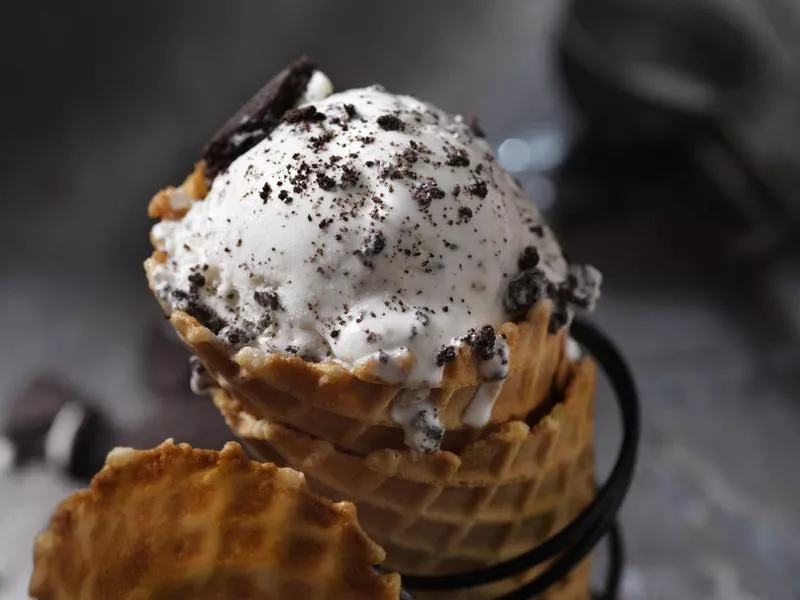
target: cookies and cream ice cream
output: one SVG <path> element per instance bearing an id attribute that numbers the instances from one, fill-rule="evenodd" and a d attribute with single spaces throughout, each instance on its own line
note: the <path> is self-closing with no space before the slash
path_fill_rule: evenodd
<path id="1" fill-rule="evenodd" d="M 424 390 L 439 385 L 445 365 L 455 358 L 457 344 L 470 344 L 480 362 L 479 373 L 488 382 L 464 418 L 477 427 L 485 422 L 508 369 L 507 349 L 495 326 L 522 317 L 535 302 L 549 297 L 555 306 L 550 326 L 555 330 L 568 323 L 572 307 L 591 308 L 597 298 L 600 275 L 594 268 L 568 265 L 554 237 L 534 205 L 513 178 L 500 167 L 477 125 L 408 96 L 392 94 L 378 86 L 333 93 L 329 80 L 317 71 L 305 74 L 305 87 L 291 108 L 272 118 L 271 125 L 233 130 L 207 158 L 210 187 L 204 200 L 191 200 L 177 193 L 172 200 L 178 218 L 164 219 L 151 230 L 154 244 L 167 258 L 150 269 L 151 284 L 167 308 L 189 312 L 236 351 L 296 354 L 308 361 L 338 361 L 361 378 L 417 389 L 412 404 L 424 402 Z M 421 412 L 397 407 L 397 419 L 410 421 Z"/>

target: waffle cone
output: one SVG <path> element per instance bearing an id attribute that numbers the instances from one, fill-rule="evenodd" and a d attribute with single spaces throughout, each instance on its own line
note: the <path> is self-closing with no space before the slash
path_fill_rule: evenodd
<path id="1" fill-rule="evenodd" d="M 596 369 L 589 359 L 575 364 L 569 363 L 558 371 L 565 387 L 555 390 L 551 406 L 543 405 L 528 416 L 528 421 L 513 420 L 487 428 L 480 438 L 468 442 L 457 452 L 442 450 L 421 456 L 407 449 L 382 448 L 363 454 L 348 452 L 327 441 L 280 422 L 258 419 L 236 398 L 220 390 L 214 398 L 233 430 L 250 445 L 258 457 L 278 459 L 306 473 L 312 486 L 329 496 L 356 501 L 365 530 L 386 548 L 389 567 L 417 575 L 466 571 L 498 563 L 533 548 L 569 523 L 589 503 L 594 493 L 593 440 L 593 399 Z M 588 560 L 550 591 L 546 597 L 553 600 L 588 599 Z M 450 598 L 489 598 L 513 589 L 532 577 L 534 570 L 514 579 L 446 596 Z"/>
<path id="2" fill-rule="evenodd" d="M 39 600 L 127 600 L 286 599 L 396 599 L 400 597 L 399 575 L 378 575 L 372 567 L 383 560 L 385 553 L 359 527 L 353 504 L 332 502 L 310 492 L 301 473 L 247 460 L 239 444 L 230 443 L 220 452 L 191 449 L 187 444 L 175 445 L 169 440 L 153 450 L 116 449 L 109 456 L 105 467 L 93 480 L 89 489 L 73 494 L 59 505 L 47 530 L 36 539 L 30 595 Z"/>
<path id="3" fill-rule="evenodd" d="M 171 322 L 186 344 L 199 358 L 220 386 L 244 405 L 248 412 L 260 419 L 279 421 L 330 442 L 347 451 L 364 454 L 375 448 L 404 448 L 404 431 L 390 417 L 392 402 L 405 388 L 366 380 L 335 362 L 312 363 L 291 355 L 265 354 L 252 348 L 245 348 L 232 357 L 223 343 L 210 331 L 186 313 L 175 311 L 170 316 Z M 509 339 L 510 373 L 493 407 L 488 426 L 522 418 L 548 399 L 554 378 L 563 353 L 565 332 L 547 333 L 551 306 L 549 302 L 542 302 L 531 310 L 526 319 L 519 323 L 506 323 L 497 330 Z M 481 382 L 476 371 L 476 361 L 469 346 L 461 345 L 457 359 L 446 366 L 441 386 L 432 390 L 429 399 L 439 410 L 439 419 L 447 430 L 441 447 L 456 452 L 466 444 L 480 437 L 482 430 L 464 425 L 462 417 Z"/>

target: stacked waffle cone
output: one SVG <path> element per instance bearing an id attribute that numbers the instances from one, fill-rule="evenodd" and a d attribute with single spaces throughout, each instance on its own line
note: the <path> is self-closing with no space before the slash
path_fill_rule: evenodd
<path id="1" fill-rule="evenodd" d="M 213 399 L 233 430 L 246 441 L 258 458 L 283 462 L 306 473 L 312 486 L 331 497 L 352 499 L 357 503 L 363 526 L 387 551 L 387 565 L 402 572 L 420 574 L 461 572 L 490 565 L 526 552 L 569 523 L 591 499 L 594 492 L 593 447 L 593 399 L 595 367 L 589 360 L 574 364 L 563 363 L 558 377 L 566 387 L 555 391 L 559 401 L 531 426 L 519 419 L 488 428 L 482 437 L 465 445 L 459 452 L 440 451 L 422 456 L 409 450 L 378 449 L 363 455 L 343 450 L 334 444 L 275 421 L 257 419 L 224 389 L 216 392 Z M 588 562 L 580 567 L 545 596 L 553 600 L 588 598 Z M 447 598 L 491 598 L 517 587 L 538 570 L 510 580 L 472 590 L 447 594 Z"/>
<path id="2" fill-rule="evenodd" d="M 198 450 L 168 441 L 151 451 L 115 450 L 110 454 L 105 468 L 93 479 L 90 489 L 74 494 L 59 505 L 48 529 L 37 538 L 30 595 L 38 600 L 206 600 L 226 598 L 269 600 L 297 599 L 338 600 L 343 598 L 396 600 L 401 597 L 399 577 L 395 574 L 379 575 L 373 568 L 386 554 L 359 528 L 353 504 L 332 502 L 310 492 L 301 473 L 248 460 L 239 445 L 231 442 L 220 452 Z"/>
<path id="3" fill-rule="evenodd" d="M 231 358 L 213 334 L 187 315 L 174 312 L 170 320 L 220 385 L 214 400 L 235 433 L 247 442 L 259 458 L 286 464 L 307 474 L 311 486 L 328 497 L 356 501 L 365 530 L 387 550 L 387 566 L 406 573 L 433 574 L 460 572 L 485 567 L 516 556 L 536 546 L 566 525 L 590 502 L 594 492 L 593 447 L 593 403 L 595 368 L 591 361 L 569 362 L 564 351 L 564 332 L 548 334 L 549 305 L 541 303 L 522 324 L 507 324 L 512 348 L 512 369 L 486 427 L 478 429 L 462 426 L 460 417 L 476 388 L 465 369 L 453 370 L 433 396 L 448 429 L 440 450 L 422 455 L 404 447 L 402 429 L 388 417 L 392 400 L 404 389 L 361 380 L 337 365 L 307 363 L 295 357 L 254 358 L 246 349 Z M 585 562 L 544 596 L 551 600 L 585 600 L 588 596 L 589 562 Z M 446 598 L 491 598 L 520 586 L 540 571 L 536 569 L 516 577 L 479 588 L 447 593 Z"/>
<path id="4" fill-rule="evenodd" d="M 508 200 L 521 192 L 507 177 L 495 177 L 490 152 L 474 128 L 462 132 L 463 140 L 484 151 L 469 159 L 467 149 L 445 157 L 436 183 L 421 184 L 414 170 L 396 168 L 367 186 L 350 192 L 352 181 L 342 180 L 342 197 L 316 200 L 299 180 L 293 185 L 297 201 L 281 191 L 292 216 L 301 200 L 312 202 L 318 218 L 332 210 L 330 219 L 322 219 L 306 240 L 284 240 L 282 250 L 260 248 L 265 235 L 282 236 L 271 217 L 291 219 L 280 203 L 270 203 L 271 186 L 282 187 L 284 180 L 249 182 L 247 173 L 262 171 L 254 161 L 240 177 L 243 193 L 236 195 L 247 216 L 259 224 L 259 242 L 249 249 L 249 233 L 239 238 L 225 249 L 218 262 L 226 266 L 232 253 L 245 260 L 235 266 L 269 287 L 253 290 L 250 279 L 223 295 L 237 277 L 227 276 L 225 285 L 210 284 L 198 269 L 208 268 L 202 249 L 217 251 L 217 234 L 256 229 L 248 219 L 240 222 L 238 207 L 225 222 L 239 224 L 225 229 L 210 213 L 229 206 L 222 191 L 204 199 L 208 189 L 206 176 L 212 177 L 239 155 L 243 165 L 259 156 L 251 153 L 227 155 L 255 133 L 269 134 L 277 126 L 287 137 L 271 140 L 278 149 L 281 140 L 290 146 L 314 130 L 311 121 L 321 127 L 343 122 L 338 116 L 329 119 L 313 105 L 287 115 L 291 125 L 299 118 L 312 119 L 290 131 L 279 122 L 287 97 L 289 78 L 266 87 L 232 121 L 234 129 L 209 147 L 225 152 L 209 152 L 180 188 L 170 188 L 157 195 L 150 204 L 150 215 L 165 221 L 182 220 L 195 199 L 210 205 L 208 217 L 183 229 L 169 226 L 153 237 L 155 251 L 145 265 L 149 284 L 179 335 L 203 365 L 217 387 L 213 398 L 232 428 L 262 460 L 272 460 L 307 473 L 310 485 L 330 497 L 357 502 L 365 530 L 387 549 L 387 566 L 407 573 L 424 575 L 462 572 L 496 564 L 534 548 L 574 519 L 594 495 L 593 448 L 593 402 L 595 367 L 589 360 L 571 361 L 566 355 L 568 313 L 574 308 L 592 309 L 601 277 L 595 269 L 569 267 L 539 219 Z M 309 333 L 339 340 L 341 332 L 313 329 L 329 318 L 349 324 L 350 302 L 372 292 L 384 280 L 389 295 L 398 283 L 399 307 L 417 305 L 417 298 L 401 298 L 409 289 L 438 302 L 429 314 L 448 314 L 442 339 L 395 357 L 386 353 L 399 346 L 364 327 L 367 343 L 378 343 L 366 355 L 350 356 L 332 351 L 305 353 L 293 342 Z M 442 228 L 456 226 L 429 208 L 434 197 L 473 219 L 484 206 L 490 206 L 489 193 L 502 195 L 503 220 L 486 220 L 484 232 L 474 222 L 473 235 L 465 229 L 457 244 L 441 238 L 454 264 L 449 265 L 442 254 L 441 272 L 429 267 L 427 253 L 398 247 L 396 273 L 389 269 L 391 258 L 384 246 L 394 233 L 395 222 L 387 220 L 388 236 L 370 229 L 362 244 L 351 248 L 350 219 L 358 217 L 362 206 L 383 203 L 375 185 L 400 207 L 409 203 L 410 224 L 395 227 L 401 240 L 421 226 L 433 225 L 428 240 L 420 238 L 420 245 L 439 240 Z M 509 261 L 496 253 L 476 263 L 475 278 L 493 267 L 506 278 L 499 291 L 475 281 L 470 290 L 487 290 L 488 300 L 502 304 L 503 313 L 466 311 L 464 328 L 492 326 L 491 350 L 503 367 L 486 373 L 487 351 L 469 334 L 455 342 L 462 324 L 450 322 L 456 312 L 438 304 L 439 281 L 430 282 L 431 273 L 456 274 L 456 257 L 474 260 L 468 243 L 502 237 L 505 245 L 518 234 L 532 244 L 515 250 Z M 348 223 L 335 238 L 337 251 L 319 255 L 331 258 L 328 271 L 320 264 L 288 292 L 290 307 L 281 304 L 277 289 L 296 265 L 310 265 L 317 260 L 295 251 L 304 244 L 317 248 L 317 234 L 324 237 L 333 222 Z M 386 154 L 387 164 L 397 158 L 395 137 L 411 131 L 395 113 L 376 115 L 374 121 L 359 117 L 342 128 L 352 137 L 354 128 L 369 127 L 370 136 L 343 140 L 344 147 L 354 140 L 386 139 L 372 149 Z M 326 129 L 326 136 L 308 138 L 310 143 L 284 163 L 274 152 L 265 163 L 293 172 L 303 166 L 322 169 L 322 158 L 332 146 L 336 130 Z M 586 561 L 545 595 L 550 600 L 588 600 L 588 565 Z M 521 586 L 544 567 L 483 587 L 433 597 L 462 598 L 492 598 Z M 254 322 L 236 316 L 230 324 L 203 303 L 206 297 L 236 315 L 238 299 L 251 298 L 268 312 L 250 307 L 259 314 Z M 364 281 L 347 279 L 344 258 L 381 256 L 379 264 L 368 261 L 358 267 Z M 440 383 L 437 376 L 413 380 L 409 375 L 420 360 L 444 367 Z M 424 406 L 403 425 L 391 418 L 410 408 L 424 395 Z M 320 189 L 330 191 L 337 183 L 321 170 L 314 180 Z M 374 110 L 372 99 L 359 112 L 354 105 L 344 104 L 349 119 Z M 272 255 L 282 269 L 251 266 L 255 259 L 269 262 Z M 385 217 L 377 207 L 369 212 L 370 228 Z M 395 194 L 394 179 L 407 173 L 408 181 L 398 181 L 404 193 Z M 392 375 L 381 380 L 381 363 L 391 366 Z M 469 171 L 456 171 L 471 166 L 482 154 L 489 167 L 478 163 Z M 370 270 L 377 264 L 388 268 L 386 277 Z M 497 314 L 504 314 L 515 319 L 497 326 Z M 406 258 L 423 257 L 401 272 Z M 270 329 L 283 327 L 289 344 Z M 401 346 L 420 332 L 413 326 Z M 284 91 L 267 102 L 271 87 Z M 271 310 L 288 313 L 275 323 Z M 409 148 L 432 148 L 411 139 Z M 420 158 L 415 149 L 407 159 L 414 165 Z M 415 435 L 426 436 L 426 444 L 413 444 Z M 451 129 L 461 131 L 464 123 L 454 119 Z M 428 385 L 436 380 L 432 389 L 413 388 L 413 384 Z M 425 313 L 426 332 L 440 331 L 427 324 L 430 319 Z M 243 341 L 268 338 L 277 344 Z M 450 187 L 446 195 L 444 181 L 462 182 Z M 407 123 L 423 121 L 409 112 Z M 378 164 L 371 159 L 363 163 L 367 170 Z M 233 340 L 222 331 L 233 326 Z M 422 455 L 405 444 L 415 448 L 434 451 Z M 300 102 L 305 83 L 293 98 Z M 445 432 L 438 447 L 440 422 Z M 331 291 L 346 292 L 340 301 Z M 474 208 L 457 204 L 468 199 Z M 334 166 L 342 157 L 329 157 Z M 426 284 L 410 286 L 418 278 Z M 237 329 L 247 321 L 248 331 Z M 261 118 L 263 127 L 252 129 Z M 181 287 L 190 282 L 189 293 Z M 304 321 L 313 313 L 312 324 Z"/>
<path id="5" fill-rule="evenodd" d="M 245 348 L 232 357 L 226 345 L 194 318 L 180 311 L 173 311 L 169 319 L 182 338 L 219 384 L 242 403 L 243 408 L 258 419 L 274 420 L 335 444 L 343 450 L 364 454 L 376 449 L 405 447 L 403 429 L 390 418 L 391 404 L 406 391 L 403 387 L 365 380 L 335 362 L 310 363 L 294 355 L 265 354 L 252 348 Z M 550 304 L 543 302 L 531 310 L 527 318 L 519 323 L 506 323 L 497 330 L 508 339 L 511 373 L 493 407 L 488 426 L 525 418 L 533 410 L 548 400 L 563 352 L 566 333 L 548 334 Z M 464 425 L 462 417 L 481 382 L 470 346 L 461 345 L 457 359 L 446 366 L 442 383 L 427 399 L 437 406 L 439 419 L 447 430 L 441 448 L 457 452 L 467 443 L 479 438 L 485 430 Z"/>

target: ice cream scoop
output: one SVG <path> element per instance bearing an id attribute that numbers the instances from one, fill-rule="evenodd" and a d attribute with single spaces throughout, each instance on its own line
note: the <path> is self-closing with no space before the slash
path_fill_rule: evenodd
<path id="1" fill-rule="evenodd" d="M 590 306 L 596 298 L 600 275 L 593 269 L 570 269 L 554 237 L 521 187 L 498 165 L 489 145 L 469 122 L 408 96 L 392 94 L 377 86 L 332 93 L 328 80 L 318 71 L 311 75 L 298 105 L 284 113 L 269 133 L 215 175 L 205 199 L 184 204 L 182 218 L 163 220 L 152 229 L 153 242 L 169 258 L 151 268 L 151 283 L 168 308 L 188 311 L 237 351 L 244 347 L 263 352 L 293 353 L 311 361 L 336 360 L 370 380 L 416 387 L 437 386 L 457 344 L 481 338 L 474 333 L 516 318 L 542 298 L 551 297 L 557 305 L 554 328 L 566 323 L 568 304 Z M 481 358 L 489 364 L 502 363 L 502 339 L 493 335 Z M 484 369 L 488 379 L 503 379 L 503 364 Z"/>

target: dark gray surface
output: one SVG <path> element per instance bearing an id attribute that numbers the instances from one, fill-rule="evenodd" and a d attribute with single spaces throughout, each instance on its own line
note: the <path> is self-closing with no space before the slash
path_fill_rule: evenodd
<path id="1" fill-rule="evenodd" d="M 662 234 L 660 248 L 654 252 L 653 225 L 636 236 L 620 227 L 612 245 L 584 236 L 582 246 L 593 247 L 595 260 L 603 266 L 609 282 L 596 320 L 617 340 L 630 361 L 639 382 L 643 406 L 643 435 L 639 468 L 623 514 L 630 566 L 624 581 L 625 599 L 682 598 L 725 600 L 792 599 L 800 592 L 798 577 L 800 565 L 800 473 L 795 465 L 800 448 L 797 366 L 800 354 L 790 323 L 781 323 L 777 309 L 767 316 L 759 291 L 742 293 L 751 282 L 746 272 L 725 276 L 709 257 L 677 244 L 669 249 L 669 233 Z M 613 424 L 602 403 L 598 415 L 600 456 L 610 456 L 616 442 Z"/>
<path id="2" fill-rule="evenodd" d="M 409 91 L 455 112 L 477 112 L 495 142 L 534 122 L 564 122 L 564 112 L 551 77 L 549 42 L 559 1 L 520 1 L 502 3 L 462 2 L 459 10 L 433 4 L 411 15 L 404 3 L 336 2 L 312 12 L 313 2 L 282 3 L 281 9 L 253 3 L 226 14 L 213 3 L 171 3 L 152 13 L 156 3 L 110 9 L 97 1 L 82 15 L 56 5 L 29 13 L 17 23 L 35 20 L 39 53 L 8 72 L 10 115 L 38 115 L 38 120 L 8 118 L 8 133 L 0 138 L 4 158 L 0 197 L 5 216 L 0 222 L 0 329 L 4 335 L 0 372 L 0 407 L 40 371 L 53 372 L 102 402 L 131 444 L 151 446 L 168 436 L 216 447 L 229 435 L 209 402 L 174 390 L 174 381 L 152 383 L 154 368 L 182 364 L 182 358 L 156 343 L 160 315 L 147 291 L 140 264 L 148 252 L 145 206 L 152 191 L 182 178 L 205 138 L 267 75 L 302 51 L 319 57 L 340 87 L 380 81 L 390 90 Z M 562 233 L 575 258 L 594 262 L 605 271 L 607 283 L 597 319 L 620 343 L 639 378 L 644 406 L 643 446 L 638 475 L 623 513 L 630 563 L 624 582 L 624 600 L 792 600 L 800 596 L 800 428 L 798 316 L 796 261 L 763 268 L 741 264 L 716 251 L 701 222 L 684 233 L 687 217 L 651 209 L 671 200 L 645 189 L 638 210 Z M 32 539 L 57 501 L 74 485 L 36 468 L 0 480 L 0 600 L 24 599 Z M 598 414 L 601 463 L 607 462 L 616 441 L 615 421 L 603 389 Z M 8 58 L 17 47 L 5 37 Z"/>

